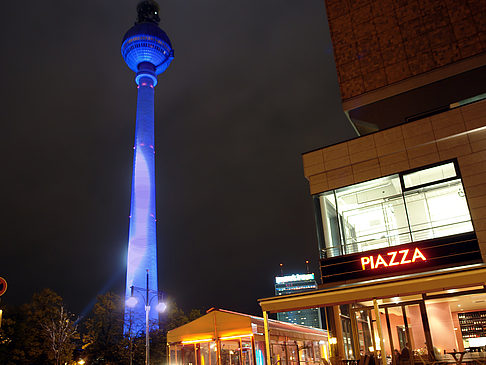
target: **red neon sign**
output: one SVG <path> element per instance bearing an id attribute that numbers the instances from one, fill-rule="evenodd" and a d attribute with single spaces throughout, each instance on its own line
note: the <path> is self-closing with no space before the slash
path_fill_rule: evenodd
<path id="1" fill-rule="evenodd" d="M 406 249 L 398 251 L 392 251 L 387 253 L 383 255 L 379 254 L 376 256 L 367 256 L 361 257 L 361 262 L 362 270 L 376 269 L 382 267 L 386 267 L 409 264 L 418 261 L 416 260 L 427 261 L 427 259 L 421 251 L 416 247 L 411 258 L 409 254 L 411 250 L 410 249 Z"/>

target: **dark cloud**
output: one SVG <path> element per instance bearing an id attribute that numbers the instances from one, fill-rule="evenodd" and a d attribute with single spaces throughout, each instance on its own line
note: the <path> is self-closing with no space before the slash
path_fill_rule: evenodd
<path id="1" fill-rule="evenodd" d="M 317 250 L 312 205 L 301 163 L 300 153 L 348 138 L 354 134 L 342 113 L 323 1 L 256 0 L 160 1 L 162 26 L 173 42 L 176 58 L 156 88 L 157 201 L 160 285 L 185 308 L 218 306 L 240 311 L 258 313 L 257 298 L 273 295 L 272 279 L 282 261 L 289 270 L 304 270 L 304 259 L 317 260 Z M 4 3 L 4 18 L 0 24 L 2 80 L 0 117 L 3 127 L 1 154 L 3 172 L 1 181 L 3 237 L 0 272 L 10 284 L 3 301 L 17 303 L 27 300 L 34 290 L 49 286 L 61 294 L 74 311 L 80 311 L 107 285 L 119 291 L 124 285 L 124 256 L 126 252 L 136 94 L 133 74 L 123 62 L 119 51 L 122 35 L 134 23 L 136 1 L 64 2 L 50 0 Z"/>

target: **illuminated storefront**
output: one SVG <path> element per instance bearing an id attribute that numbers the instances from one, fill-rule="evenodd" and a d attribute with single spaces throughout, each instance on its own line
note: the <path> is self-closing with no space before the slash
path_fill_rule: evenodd
<path id="1" fill-rule="evenodd" d="M 304 168 L 314 200 L 322 282 L 317 291 L 260 299 L 264 314 L 318 307 L 324 308 L 323 325 L 329 330 L 331 363 L 359 361 L 364 355 L 371 355 L 383 365 L 425 363 L 433 361 L 459 363 L 466 361 L 486 362 L 486 266 L 484 262 L 486 241 L 486 100 L 478 98 L 473 101 L 451 105 L 449 110 L 304 154 Z"/>
<path id="2" fill-rule="evenodd" d="M 471 265 L 467 267 L 398 276 L 391 279 L 372 280 L 322 289 L 308 293 L 261 299 L 260 304 L 265 312 L 277 312 L 318 306 L 325 307 L 325 321 L 331 337 L 331 361 L 336 363 L 342 360 L 358 360 L 361 356 L 371 353 L 385 363 L 398 363 L 398 357 L 393 354 L 402 353 L 406 346 L 410 351 L 410 361 L 422 363 L 432 360 L 455 362 L 451 354 L 467 350 L 464 360 L 471 359 L 486 361 L 486 313 L 486 268 L 482 265 Z"/>
<path id="3" fill-rule="evenodd" d="M 272 357 L 281 365 L 320 365 L 324 359 L 329 359 L 327 339 L 327 333 L 323 330 L 271 320 L 229 311 L 217 309 L 212 309 L 205 315 L 187 324 L 168 332 L 167 341 L 169 348 L 169 365 L 262 365 L 267 364 L 266 359 L 265 334 L 266 330 L 269 337 L 269 348 Z"/>

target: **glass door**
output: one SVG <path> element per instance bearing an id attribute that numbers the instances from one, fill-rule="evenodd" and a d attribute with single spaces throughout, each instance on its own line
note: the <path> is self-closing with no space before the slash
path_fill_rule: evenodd
<path id="1" fill-rule="evenodd" d="M 357 344 L 355 350 L 359 355 L 358 357 L 375 351 L 374 331 L 373 324 L 372 314 L 370 308 L 366 307 L 362 307 L 360 308 L 355 308 L 352 313 L 356 319 L 357 340 Z"/>
<path id="2" fill-rule="evenodd" d="M 385 305 L 384 308 L 386 320 L 386 335 L 385 342 L 389 341 L 385 346 L 389 352 L 392 364 L 404 365 L 413 364 L 417 362 L 424 363 L 429 360 L 429 353 L 428 349 L 431 347 L 430 332 L 428 329 L 428 324 L 423 301 L 408 303 L 401 303 L 394 305 Z"/>
<path id="3" fill-rule="evenodd" d="M 376 360 L 386 355 L 387 363 L 395 365 L 413 365 L 417 362 L 426 362 L 429 358 L 429 350 L 431 346 L 430 332 L 424 305 L 423 301 L 414 301 L 406 303 L 398 303 L 383 304 L 383 301 L 379 306 L 379 313 L 380 317 L 378 322 L 373 306 L 369 306 L 369 302 L 364 302 L 356 304 L 353 309 L 355 319 L 356 323 L 358 343 L 357 350 L 361 356 L 366 354 L 370 355 L 373 354 Z M 381 348 L 377 325 L 381 324 L 384 345 L 384 349 Z"/>
<path id="4" fill-rule="evenodd" d="M 343 358 L 347 360 L 355 360 L 360 358 L 357 356 L 357 352 L 355 344 L 355 337 L 353 333 L 353 321 L 351 317 L 351 305 L 347 304 L 339 306 L 342 335 L 344 350 Z"/>
<path id="5" fill-rule="evenodd" d="M 242 365 L 253 365 L 252 346 L 252 344 L 251 339 L 242 339 L 241 342 L 242 361 Z"/>

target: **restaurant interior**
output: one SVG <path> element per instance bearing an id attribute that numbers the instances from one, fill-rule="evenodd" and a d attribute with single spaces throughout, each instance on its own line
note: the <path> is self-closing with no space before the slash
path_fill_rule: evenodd
<path id="1" fill-rule="evenodd" d="M 467 362 L 486 363 L 486 289 L 482 286 L 476 286 L 400 297 L 377 299 L 378 316 L 373 301 L 363 301 L 339 306 L 340 324 L 330 323 L 332 316 L 326 315 L 327 326 L 340 328 L 335 333 L 342 332 L 343 341 L 336 341 L 336 345 L 341 347 L 340 351 L 336 348 L 334 352 L 343 352 L 344 357 L 348 362 L 357 361 L 368 353 L 380 360 L 384 354 L 387 364 L 440 363 L 463 363 Z"/>

